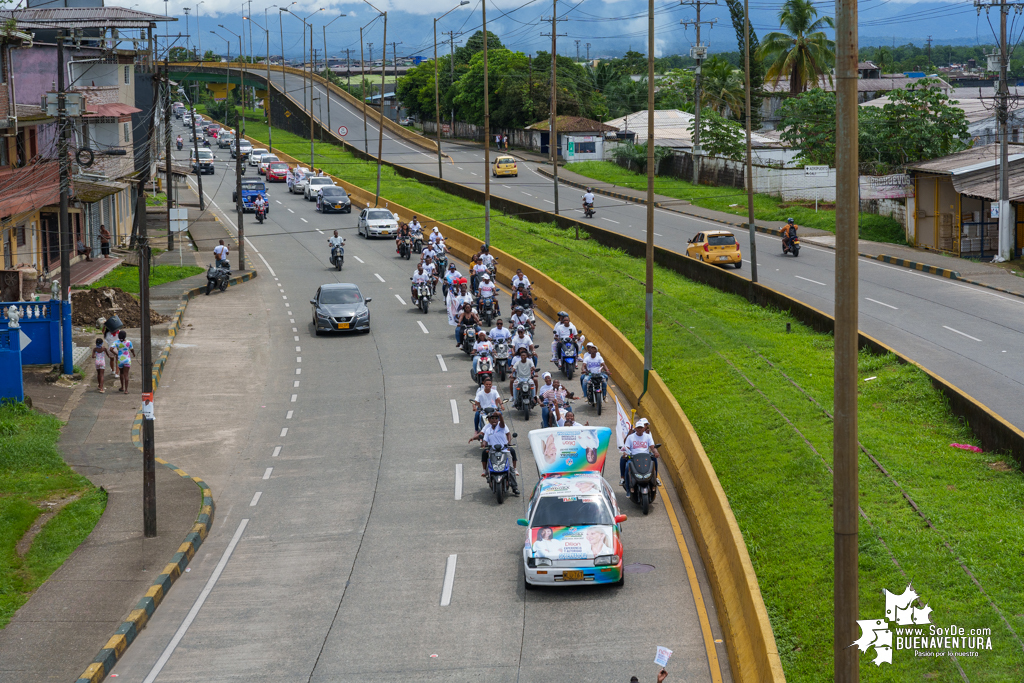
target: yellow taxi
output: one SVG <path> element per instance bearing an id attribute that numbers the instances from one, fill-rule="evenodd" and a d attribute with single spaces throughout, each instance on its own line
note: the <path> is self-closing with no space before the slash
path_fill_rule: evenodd
<path id="1" fill-rule="evenodd" d="M 742 267 L 742 260 L 740 246 L 732 232 L 721 230 L 712 230 L 699 233 L 689 241 L 686 252 L 688 256 L 710 264 L 723 265 L 730 264 L 738 269 Z"/>
<path id="2" fill-rule="evenodd" d="M 518 170 L 516 160 L 510 156 L 498 156 L 493 163 L 492 175 L 496 177 L 505 176 L 518 176 Z"/>

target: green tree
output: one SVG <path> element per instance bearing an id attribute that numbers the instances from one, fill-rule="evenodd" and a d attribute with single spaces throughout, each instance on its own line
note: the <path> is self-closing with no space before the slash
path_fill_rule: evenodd
<path id="1" fill-rule="evenodd" d="M 478 30 L 471 36 L 467 40 L 465 44 L 455 50 L 455 58 L 456 64 L 468 65 L 476 54 L 483 52 L 483 30 Z M 497 36 L 493 32 L 487 31 L 488 37 L 487 44 L 489 56 L 491 51 L 505 49 L 505 47 Z"/>
<path id="2" fill-rule="evenodd" d="M 637 75 L 646 75 L 648 72 L 648 64 L 647 56 L 642 53 L 630 50 L 620 59 L 612 60 L 613 65 L 620 74 Z"/>
<path id="3" fill-rule="evenodd" d="M 733 67 L 730 63 L 716 55 L 706 60 L 702 69 L 702 107 L 706 106 L 717 113 L 722 114 L 728 109 L 736 119 L 741 119 L 745 111 L 745 86 L 743 72 L 739 69 Z"/>
<path id="4" fill-rule="evenodd" d="M 720 156 L 734 160 L 743 159 L 746 151 L 745 133 L 738 123 L 727 119 L 711 109 L 704 109 L 700 121 L 700 144 L 705 153 L 715 156 Z M 687 127 L 693 135 L 693 122 Z"/>
<path id="5" fill-rule="evenodd" d="M 779 128 L 781 140 L 792 147 L 800 150 L 797 161 L 810 164 L 834 166 L 836 151 L 836 93 L 824 91 L 820 88 L 814 88 L 797 97 L 784 100 L 779 110 L 780 117 Z"/>
<path id="6" fill-rule="evenodd" d="M 203 61 L 221 62 L 221 57 L 212 50 L 207 50 L 204 54 Z"/>
<path id="7" fill-rule="evenodd" d="M 655 106 L 659 109 L 677 109 L 685 111 L 692 111 L 694 106 L 695 78 L 693 71 L 682 69 L 675 69 L 670 71 L 657 81 L 658 87 L 655 97 Z"/>
<path id="8" fill-rule="evenodd" d="M 490 118 L 491 125 L 497 127 L 523 127 L 535 121 L 534 105 L 527 96 L 528 65 L 527 55 L 505 49 L 492 50 L 488 47 L 488 67 Z M 483 125 L 483 56 L 481 52 L 474 55 L 467 72 L 463 74 L 455 86 L 457 90 L 454 99 L 459 119 L 478 125 Z"/>
<path id="9" fill-rule="evenodd" d="M 755 55 L 769 64 L 764 78 L 776 84 L 783 78 L 788 78 L 790 95 L 797 95 L 818 84 L 820 77 L 827 76 L 831 84 L 831 69 L 835 59 L 835 43 L 825 35 L 823 28 L 835 28 L 833 19 L 828 16 L 819 17 L 811 0 L 785 0 L 779 14 L 780 25 L 786 31 L 768 33 Z"/>
<path id="10" fill-rule="evenodd" d="M 435 116 L 434 77 L 434 61 L 422 61 L 418 66 L 408 70 L 406 75 L 398 79 L 396 86 L 396 91 L 399 101 L 408 109 L 409 113 L 423 120 L 433 120 Z"/>
<path id="11" fill-rule="evenodd" d="M 627 74 L 620 77 L 607 86 L 606 95 L 610 116 L 614 118 L 628 115 L 647 107 L 647 81 L 646 76 L 635 81 Z"/>
<path id="12" fill-rule="evenodd" d="M 752 23 L 749 28 L 750 70 L 749 76 L 751 103 L 751 127 L 758 130 L 761 126 L 761 109 L 765 72 L 765 67 L 762 61 L 754 57 L 759 49 L 759 42 Z M 729 10 L 731 19 L 738 42 L 738 58 L 736 62 L 741 71 L 744 67 L 745 39 L 744 24 L 744 6 L 741 0 L 726 0 Z M 734 114 L 741 122 L 745 122 L 745 96 L 744 106 Z"/>
<path id="13" fill-rule="evenodd" d="M 197 61 L 195 51 L 180 46 L 178 47 L 172 47 L 169 51 L 168 56 L 169 62 L 186 62 Z"/>
<path id="14" fill-rule="evenodd" d="M 625 162 L 627 170 L 635 170 L 642 173 L 646 171 L 647 163 L 647 141 L 641 144 L 631 144 L 627 143 L 619 145 L 612 150 L 611 154 L 615 160 Z M 671 148 L 655 146 L 654 153 L 656 175 L 661 162 L 672 154 Z"/>

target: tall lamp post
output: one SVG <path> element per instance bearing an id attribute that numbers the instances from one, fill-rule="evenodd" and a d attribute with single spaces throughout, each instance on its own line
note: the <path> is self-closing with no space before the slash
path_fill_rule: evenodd
<path id="1" fill-rule="evenodd" d="M 251 17 L 245 16 L 243 19 L 255 24 L 259 28 L 264 30 L 266 38 L 266 56 L 265 60 L 266 76 L 266 90 L 267 94 L 265 110 L 265 114 L 267 119 L 268 129 L 268 145 L 270 153 L 273 153 L 272 146 L 272 130 L 269 104 L 270 94 L 270 81 L 269 58 L 269 29 L 254 21 Z"/>
<path id="2" fill-rule="evenodd" d="M 347 14 L 340 14 L 329 22 L 323 26 L 324 61 L 324 76 L 328 83 L 326 88 L 327 92 L 326 98 L 327 100 L 327 127 L 328 131 L 332 130 L 330 118 L 330 104 L 331 98 L 330 87 L 331 81 L 329 76 L 327 76 L 328 68 L 326 37 L 326 28 L 339 19 L 345 17 Z"/>
<path id="3" fill-rule="evenodd" d="M 288 7 L 298 3 L 296 0 L 284 7 L 274 5 L 279 8 L 279 28 L 281 52 L 282 82 L 283 90 L 286 95 L 288 94 L 286 77 L 287 73 L 285 69 L 284 44 L 283 39 L 283 14 L 281 13 L 288 11 Z"/>
<path id="4" fill-rule="evenodd" d="M 364 52 L 363 31 L 378 19 L 376 17 L 367 24 L 359 29 L 360 31 L 360 82 L 364 131 L 364 153 L 368 155 L 368 141 L 365 88 L 366 81 L 365 74 L 365 61 Z"/>
<path id="5" fill-rule="evenodd" d="M 200 16 L 200 6 L 204 4 L 205 0 L 201 0 L 196 6 L 197 20 L 196 18 L 197 30 L 197 47 L 199 59 L 198 60 L 200 63 L 204 61 L 203 56 L 201 45 L 201 30 L 199 22 Z"/>
<path id="6" fill-rule="evenodd" d="M 244 78 L 241 66 L 239 70 L 240 84 L 243 90 L 243 111 L 242 126 L 238 127 L 235 138 L 236 150 L 236 191 L 237 200 L 236 204 L 238 253 L 238 270 L 245 271 L 244 236 L 244 209 L 242 200 L 241 179 L 241 164 L 240 141 L 243 134 L 244 122 Z M 241 51 L 242 36 L 220 26 L 239 39 Z M 230 70 L 228 70 L 228 84 L 230 84 Z M 225 124 L 230 123 L 225 120 Z"/>
<path id="7" fill-rule="evenodd" d="M 241 125 L 235 137 L 241 136 L 244 132 L 245 122 L 246 98 L 244 76 L 245 63 L 242 54 L 243 36 L 232 31 L 224 26 L 219 24 L 218 26 L 238 38 L 240 46 L 239 60 L 241 65 L 239 69 L 240 81 L 239 85 L 240 89 L 242 106 Z"/>
<path id="8" fill-rule="evenodd" d="M 377 163 L 377 176 L 375 202 L 375 206 L 379 203 L 381 176 L 381 164 L 384 121 L 383 106 L 386 66 L 387 26 L 387 13 L 380 10 L 366 0 L 362 1 L 377 12 L 384 18 L 383 37 L 380 104 L 378 126 L 379 133 Z"/>
<path id="9" fill-rule="evenodd" d="M 313 130 L 314 126 L 313 111 L 313 103 L 312 70 L 313 66 L 312 62 L 313 34 L 312 25 L 307 22 L 308 19 L 319 12 L 326 9 L 321 7 L 308 15 L 304 18 L 287 9 L 281 10 L 290 14 L 301 20 L 304 26 L 303 33 L 303 58 L 305 58 L 305 28 L 309 28 L 310 34 L 310 74 L 309 81 L 310 89 L 308 103 L 308 113 L 310 121 L 310 170 L 313 171 L 315 167 L 314 142 Z"/>
<path id="10" fill-rule="evenodd" d="M 189 18 L 191 7 L 185 6 L 182 10 L 186 17 L 186 54 L 190 53 L 189 44 L 190 33 L 189 28 Z"/>
<path id="11" fill-rule="evenodd" d="M 460 7 L 469 4 L 469 0 L 462 0 L 459 4 L 433 20 L 434 48 L 434 61 L 435 105 L 436 137 L 437 151 L 438 173 L 439 179 L 443 178 L 442 169 L 441 136 L 439 102 L 438 67 L 437 40 L 437 34 L 436 29 L 438 21 L 442 19 L 446 16 Z"/>

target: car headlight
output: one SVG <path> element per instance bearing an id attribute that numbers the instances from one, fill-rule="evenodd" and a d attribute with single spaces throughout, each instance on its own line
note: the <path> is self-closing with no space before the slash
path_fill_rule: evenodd
<path id="1" fill-rule="evenodd" d="M 329 319 L 330 316 L 329 316 L 319 309 L 317 309 L 316 313 L 317 317 L 324 319 Z"/>
<path id="2" fill-rule="evenodd" d="M 616 565 L 619 561 L 619 555 L 604 555 L 596 557 L 594 561 L 595 566 Z"/>
<path id="3" fill-rule="evenodd" d="M 535 564 L 538 567 L 545 566 L 543 567 L 548 567 L 552 566 L 552 561 L 548 558 L 540 557 L 536 557 L 538 558 L 534 558 Z"/>

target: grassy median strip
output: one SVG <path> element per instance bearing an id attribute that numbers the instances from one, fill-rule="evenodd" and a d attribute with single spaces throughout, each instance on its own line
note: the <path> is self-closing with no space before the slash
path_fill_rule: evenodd
<path id="1" fill-rule="evenodd" d="M 747 217 L 746 191 L 739 188 L 697 185 L 672 177 L 660 176 L 655 178 L 655 193 L 687 201 L 694 205 L 743 217 Z M 785 221 L 792 216 L 800 227 L 815 228 L 835 232 L 835 210 L 822 208 L 816 211 L 812 202 L 786 202 L 778 198 L 757 193 L 754 197 L 755 219 L 766 221 Z M 627 188 L 647 191 L 647 175 L 633 172 L 623 168 L 612 162 L 588 161 L 567 164 L 565 169 L 601 182 L 607 182 Z M 861 239 L 898 244 L 906 244 L 904 229 L 898 222 L 890 217 L 861 212 L 859 220 L 859 234 Z"/>
<path id="2" fill-rule="evenodd" d="M 125 291 L 138 294 L 140 290 L 139 281 L 139 271 L 137 267 L 121 265 L 117 267 L 109 273 L 90 285 L 88 289 L 95 289 L 111 287 L 117 287 Z M 187 278 L 205 272 L 202 267 L 194 266 L 155 265 L 150 268 L 150 286 L 152 287 Z"/>
<path id="3" fill-rule="evenodd" d="M 744 536 L 770 613 L 788 681 L 820 681 L 832 678 L 832 497 L 831 482 L 832 338 L 804 327 L 785 314 L 762 308 L 660 268 L 656 271 L 655 365 L 692 421 L 718 474 Z M 861 521 L 860 590 L 862 619 L 884 617 L 883 588 L 899 594 L 909 582 L 932 609 L 933 624 L 991 629 L 993 650 L 958 660 L 971 681 L 1019 680 L 1024 664 L 1021 644 L 1005 624 L 1024 634 L 1024 569 L 1020 550 L 1024 545 L 1024 477 L 1010 457 L 951 448 L 952 443 L 977 444 L 967 428 L 948 411 L 945 401 L 919 369 L 864 352 L 860 360 L 860 440 L 890 474 L 887 478 L 865 454 L 860 459 L 861 506 L 869 521 Z M 491 243 L 551 275 L 590 303 L 640 347 L 643 339 L 643 262 L 547 225 L 530 223 L 493 213 Z M 383 196 L 479 237 L 483 234 L 482 206 L 396 176 L 384 167 Z M 861 669 L 862 680 L 960 680 L 955 664 L 947 657 L 915 657 L 912 651 L 898 651 L 891 664 L 876 668 L 864 654 Z M 318 145 L 318 167 L 370 190 L 375 186 L 375 165 L 357 161 L 340 150 Z M 308 141 L 276 130 L 274 140 L 288 154 L 308 153 Z M 901 486 L 935 527 L 931 529 L 902 497 Z M 985 589 L 983 595 L 961 566 L 967 567 Z"/>
<path id="4" fill-rule="evenodd" d="M 20 404 L 0 405 L 0 628 L 4 627 L 35 590 L 55 571 L 91 532 L 105 508 L 106 494 L 67 466 L 56 449 L 61 423 L 54 417 L 33 411 Z M 18 544 L 48 506 L 70 498 L 74 498 L 44 525 L 28 547 L 19 549 Z"/>

